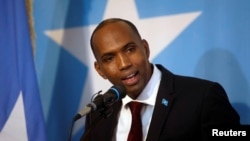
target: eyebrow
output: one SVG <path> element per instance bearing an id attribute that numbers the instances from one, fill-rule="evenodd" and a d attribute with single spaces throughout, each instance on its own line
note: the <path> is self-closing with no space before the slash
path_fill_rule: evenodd
<path id="1" fill-rule="evenodd" d="M 102 59 L 107 56 L 111 56 L 115 54 L 112 52 L 107 52 L 109 53 L 104 53 L 100 58 Z"/>
<path id="2" fill-rule="evenodd" d="M 124 46 L 120 49 L 123 51 L 126 50 L 128 46 L 133 45 L 137 44 L 136 43 L 132 41 L 130 42 L 126 43 L 128 44 L 122 45 Z M 115 54 L 115 53 L 111 51 L 111 52 L 104 53 L 100 58 L 102 59 L 107 56 L 111 56 Z"/>
<path id="3" fill-rule="evenodd" d="M 123 46 L 122 50 L 125 50 L 128 46 L 132 45 L 136 45 L 136 43 L 134 42 L 131 42 L 127 43 L 127 44 Z"/>

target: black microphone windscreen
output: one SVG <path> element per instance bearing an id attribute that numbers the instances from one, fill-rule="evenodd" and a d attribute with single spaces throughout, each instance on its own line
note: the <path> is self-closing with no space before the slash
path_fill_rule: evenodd
<path id="1" fill-rule="evenodd" d="M 126 96 L 126 89 L 124 85 L 120 84 L 116 85 L 115 85 L 110 88 L 111 91 L 114 91 L 117 96 L 117 100 L 120 100 Z"/>

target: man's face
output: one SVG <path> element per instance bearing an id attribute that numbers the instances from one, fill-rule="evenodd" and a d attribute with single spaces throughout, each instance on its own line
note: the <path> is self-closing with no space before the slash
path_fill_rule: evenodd
<path id="1" fill-rule="evenodd" d="M 146 85 L 150 78 L 152 73 L 151 65 L 148 59 L 149 57 L 149 50 L 148 43 L 144 40 L 140 39 L 138 35 L 125 23 L 121 22 L 117 22 L 115 23 L 111 23 L 103 27 L 96 32 L 93 37 L 93 44 L 96 58 L 95 67 L 98 72 L 104 79 L 108 79 L 113 85 L 121 83 L 126 87 L 128 95 L 133 98 L 137 97 Z"/>

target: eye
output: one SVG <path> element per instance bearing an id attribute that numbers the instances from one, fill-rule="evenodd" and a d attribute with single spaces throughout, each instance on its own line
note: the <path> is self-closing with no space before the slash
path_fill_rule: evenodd
<path id="1" fill-rule="evenodd" d="M 135 51 L 136 49 L 136 47 L 134 46 L 130 46 L 128 47 L 127 47 L 126 51 L 127 53 L 131 53 Z"/>
<path id="2" fill-rule="evenodd" d="M 106 55 L 108 56 L 104 56 L 102 59 L 102 61 L 106 63 L 107 62 L 111 62 L 114 58 L 114 56 L 112 55 Z"/>

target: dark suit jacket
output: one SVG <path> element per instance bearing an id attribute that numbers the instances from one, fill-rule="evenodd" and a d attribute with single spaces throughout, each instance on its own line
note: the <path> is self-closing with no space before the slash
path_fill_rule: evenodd
<path id="1" fill-rule="evenodd" d="M 201 79 L 183 76 L 175 75 L 160 65 L 156 65 L 162 73 L 162 76 L 156 101 L 147 137 L 147 141 L 174 141 L 181 140 L 179 141 L 192 140 L 208 140 L 208 136 L 211 136 L 211 128 L 221 127 L 239 125 L 240 121 L 238 113 L 232 107 L 224 90 L 220 84 Z M 104 112 L 100 110 L 89 114 L 86 119 L 86 128 L 85 136 L 88 141 L 111 141 L 113 136 L 116 132 L 117 118 L 121 105 L 121 101 L 120 101 L 113 104 L 109 110 Z M 108 117 L 106 118 L 99 119 L 96 117 L 106 117 L 99 115 L 104 113 Z M 113 114 L 109 115 L 110 111 Z M 163 104 L 164 100 L 166 104 Z"/>

